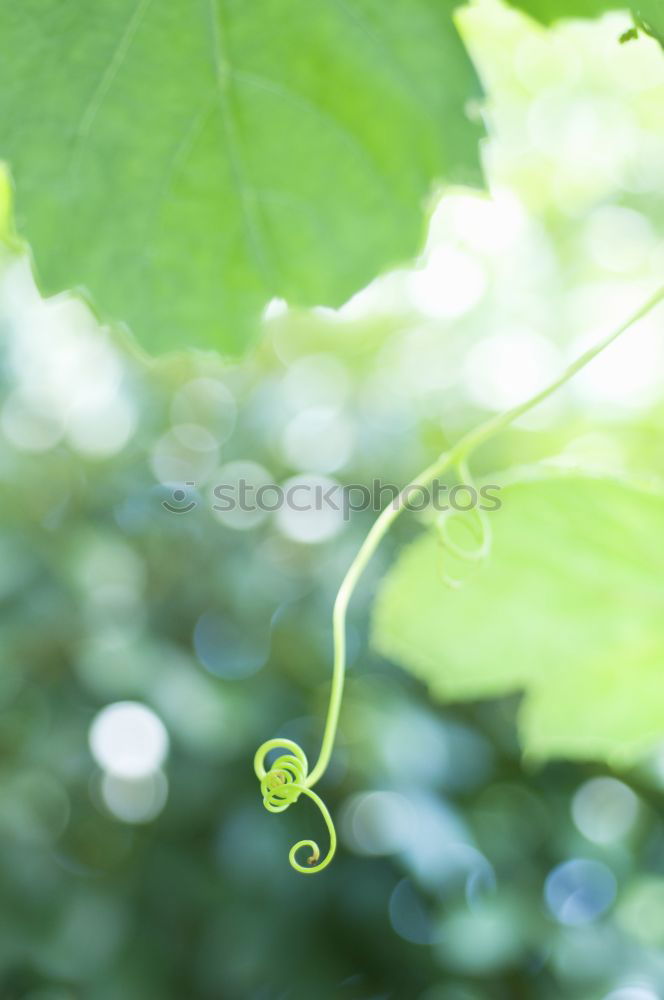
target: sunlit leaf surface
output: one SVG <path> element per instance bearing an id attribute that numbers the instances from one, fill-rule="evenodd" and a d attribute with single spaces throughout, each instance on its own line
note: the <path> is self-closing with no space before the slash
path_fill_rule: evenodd
<path id="1" fill-rule="evenodd" d="M 664 736 L 664 642 L 662 638 L 664 498 L 611 481 L 566 478 L 511 486 L 502 491 L 502 509 L 488 515 L 494 531 L 493 552 L 487 565 L 468 578 L 459 590 L 450 590 L 442 581 L 446 556 L 435 533 L 425 534 L 403 553 L 383 584 L 375 612 L 374 637 L 377 648 L 430 685 L 433 694 L 444 700 L 480 698 L 523 689 L 526 693 L 519 719 L 524 750 L 539 756 L 636 759 Z"/>
<path id="2" fill-rule="evenodd" d="M 340 304 L 382 270 L 415 254 L 423 239 L 425 204 L 437 180 L 480 183 L 477 144 L 482 128 L 468 117 L 481 95 L 477 78 L 451 18 L 453 4 L 436 0 L 335 0 L 292 0 L 288 3 L 257 2 L 113 0 L 99 5 L 63 4 L 54 0 L 32 0 L 20 5 L 3 4 L 0 20 L 3 56 L 0 72 L 0 156 L 8 159 L 16 182 L 18 227 L 33 247 L 42 285 L 49 292 L 83 285 L 103 313 L 128 322 L 143 345 L 154 351 L 193 345 L 234 352 L 245 344 L 264 305 L 276 295 L 298 304 Z"/>

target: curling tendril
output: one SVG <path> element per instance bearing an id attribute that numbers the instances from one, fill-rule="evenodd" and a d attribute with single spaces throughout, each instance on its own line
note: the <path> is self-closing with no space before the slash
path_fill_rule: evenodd
<path id="1" fill-rule="evenodd" d="M 442 581 L 451 588 L 456 589 L 463 585 L 464 580 L 452 576 L 447 572 L 446 563 L 448 553 L 469 566 L 471 570 L 479 567 L 489 557 L 491 546 L 491 530 L 487 514 L 476 502 L 469 511 L 461 511 L 450 508 L 440 513 L 435 522 L 435 527 L 442 550 Z M 451 534 L 451 527 L 455 520 L 463 523 L 473 540 L 473 546 L 459 544 Z M 467 486 L 474 489 L 474 485 L 466 460 L 458 462 L 458 476 L 460 481 Z"/>
<path id="2" fill-rule="evenodd" d="M 316 873 L 328 866 L 336 851 L 336 833 L 329 811 L 321 799 L 312 789 L 327 768 L 335 739 L 343 691 L 346 655 L 346 612 L 357 582 L 388 530 L 407 505 L 412 489 L 426 487 L 451 467 L 458 469 L 463 482 L 471 483 L 467 462 L 469 456 L 480 446 L 550 396 L 664 299 L 664 285 L 618 328 L 581 355 L 550 384 L 522 403 L 489 419 L 466 434 L 449 450 L 442 454 L 404 489 L 395 502 L 382 511 L 365 537 L 338 590 L 333 609 L 333 662 L 331 690 L 320 753 L 317 762 L 309 774 L 305 753 L 295 742 L 285 739 L 271 739 L 262 744 L 255 755 L 254 764 L 266 809 L 275 813 L 282 812 L 304 795 L 316 804 L 328 829 L 329 847 L 324 859 L 315 840 L 301 840 L 292 846 L 288 859 L 295 870 L 304 874 Z M 490 545 L 489 525 L 484 512 L 476 510 L 477 519 L 473 529 L 477 544 L 475 548 L 464 549 L 451 538 L 449 529 L 451 518 L 442 518 L 437 525 L 441 544 L 463 561 L 477 564 L 487 557 Z M 277 749 L 286 750 L 267 769 L 265 762 L 267 753 Z M 303 847 L 310 850 L 305 866 L 298 861 L 297 854 Z M 458 586 L 460 581 L 448 578 L 449 585 Z"/>

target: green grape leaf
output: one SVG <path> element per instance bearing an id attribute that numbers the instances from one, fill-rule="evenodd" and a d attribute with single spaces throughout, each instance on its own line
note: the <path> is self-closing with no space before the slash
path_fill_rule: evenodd
<path id="1" fill-rule="evenodd" d="M 374 612 L 373 637 L 376 648 L 427 683 L 440 700 L 483 698 L 523 689 L 519 726 L 524 750 L 531 755 L 633 761 L 664 738 L 664 635 L 662 628 L 664 597 L 664 496 L 611 480 L 570 476 L 509 485 L 501 491 L 502 509 L 488 514 L 493 531 L 493 546 L 488 562 L 473 572 L 459 589 L 453 591 L 442 582 L 446 558 L 437 533 L 429 531 L 405 550 L 382 584 Z"/>
<path id="2" fill-rule="evenodd" d="M 664 46 L 664 0 L 638 0 L 632 7 L 637 24 L 659 41 L 662 46 Z"/>
<path id="3" fill-rule="evenodd" d="M 608 12 L 624 10 L 629 6 L 619 0 L 562 0 L 509 0 L 510 4 L 545 25 L 550 25 L 559 20 L 575 18 L 596 18 Z M 635 0 L 630 8 L 636 25 L 655 38 L 664 46 L 664 0 Z M 636 32 L 633 28 L 625 32 L 621 40 L 627 40 L 636 36 Z"/>
<path id="4" fill-rule="evenodd" d="M 627 5 L 619 0 L 509 0 L 510 4 L 542 23 L 549 25 L 559 20 L 575 18 L 596 18 L 610 10 L 625 10 Z"/>
<path id="5" fill-rule="evenodd" d="M 298 305 L 340 305 L 384 269 L 414 255 L 423 241 L 425 203 L 436 181 L 482 184 L 477 141 L 484 132 L 472 112 L 483 92 L 454 24 L 451 0 L 256 0 L 251 4 L 236 0 L 107 0 L 98 4 L 27 0 L 18 4 L 4 3 L 0 12 L 0 156 L 9 162 L 16 188 L 17 226 L 32 246 L 39 278 L 45 292 L 83 286 L 103 313 L 126 320 L 144 345 L 153 351 L 193 345 L 235 352 L 245 345 L 265 304 L 276 295 Z"/>

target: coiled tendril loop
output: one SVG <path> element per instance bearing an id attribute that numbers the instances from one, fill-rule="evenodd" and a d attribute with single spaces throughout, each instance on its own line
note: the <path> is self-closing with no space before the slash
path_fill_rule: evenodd
<path id="1" fill-rule="evenodd" d="M 491 546 L 491 530 L 486 514 L 476 502 L 469 511 L 460 511 L 451 509 L 441 512 L 436 521 L 435 526 L 443 552 L 442 580 L 450 588 L 456 589 L 462 586 L 464 581 L 449 574 L 446 569 L 446 555 L 450 554 L 463 563 L 468 564 L 471 570 L 480 566 L 490 556 Z M 474 546 L 461 545 L 452 537 L 451 526 L 455 519 L 462 521 L 474 541 Z M 466 462 L 460 462 L 458 467 L 459 479 L 473 490 L 477 498 L 477 493 Z"/>
<path id="2" fill-rule="evenodd" d="M 302 874 L 312 874 L 320 871 L 330 863 L 336 850 L 336 831 L 328 809 L 318 795 L 309 787 L 308 764 L 305 753 L 296 742 L 286 739 L 273 739 L 263 743 L 256 753 L 254 760 L 254 770 L 259 781 L 264 805 L 267 810 L 274 813 L 283 812 L 303 794 L 316 804 L 326 824 L 330 841 L 328 852 L 322 860 L 319 846 L 314 840 L 304 839 L 294 844 L 289 851 L 289 860 L 292 867 Z M 272 762 L 268 769 L 265 762 L 268 753 L 276 749 L 287 750 Z M 310 853 L 304 866 L 297 859 L 297 853 L 304 848 L 309 849 Z"/>

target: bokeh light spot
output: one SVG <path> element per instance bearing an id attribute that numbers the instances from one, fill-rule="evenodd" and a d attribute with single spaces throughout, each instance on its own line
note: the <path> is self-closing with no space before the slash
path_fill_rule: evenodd
<path id="1" fill-rule="evenodd" d="M 110 812 L 123 822 L 136 824 L 149 822 L 158 816 L 166 803 L 168 792 L 168 783 L 165 775 L 160 769 L 144 777 L 129 779 L 115 774 L 105 773 L 101 780 L 101 792 L 104 803 Z"/>
<path id="2" fill-rule="evenodd" d="M 622 782 L 610 777 L 599 777 L 587 781 L 576 791 L 572 803 L 572 816 L 577 827 L 587 839 L 600 844 L 610 843 L 625 836 L 633 826 L 638 813 L 638 799 L 632 790 Z"/>
<path id="3" fill-rule="evenodd" d="M 286 536 L 295 541 L 305 543 L 318 543 L 326 541 L 340 533 L 344 526 L 342 489 L 338 482 L 324 476 L 304 475 L 290 478 L 282 484 L 285 501 L 275 513 L 275 517 L 278 528 Z"/>
<path id="4" fill-rule="evenodd" d="M 357 853 L 371 855 L 383 855 L 392 854 L 402 849 L 407 843 L 411 834 L 414 817 L 410 804 L 405 797 L 395 792 L 387 791 L 377 791 L 368 793 L 359 793 L 350 798 L 345 805 L 342 818 L 342 828 L 346 841 Z"/>
<path id="5" fill-rule="evenodd" d="M 139 702 L 116 702 L 103 708 L 94 719 L 90 729 L 89 742 L 93 757 L 102 769 L 119 778 L 136 779 L 145 777 L 156 771 L 162 764 L 168 752 L 169 741 L 167 732 L 161 720 L 151 709 Z"/>
<path id="6" fill-rule="evenodd" d="M 257 641 L 256 632 L 251 636 L 246 635 L 232 623 L 211 611 L 206 611 L 199 617 L 194 629 L 194 647 L 199 660 L 211 674 L 230 680 L 242 679 L 255 674 L 265 663 L 268 650 L 267 637 L 262 641 Z"/>
<path id="7" fill-rule="evenodd" d="M 544 892 L 546 902 L 550 910 L 559 922 L 573 926 L 590 923 L 600 917 L 612 904 L 615 898 L 617 889 L 615 876 L 605 864 L 595 860 L 578 858 L 567 861 L 559 865 L 550 872 L 546 880 Z"/>
<path id="8" fill-rule="evenodd" d="M 424 266 L 413 271 L 409 277 L 408 288 L 413 304 L 423 315 L 435 318 L 454 318 L 462 315 L 478 304 L 485 292 L 487 282 L 483 266 L 478 258 L 464 251 L 447 246 L 438 246 L 430 253 Z"/>

